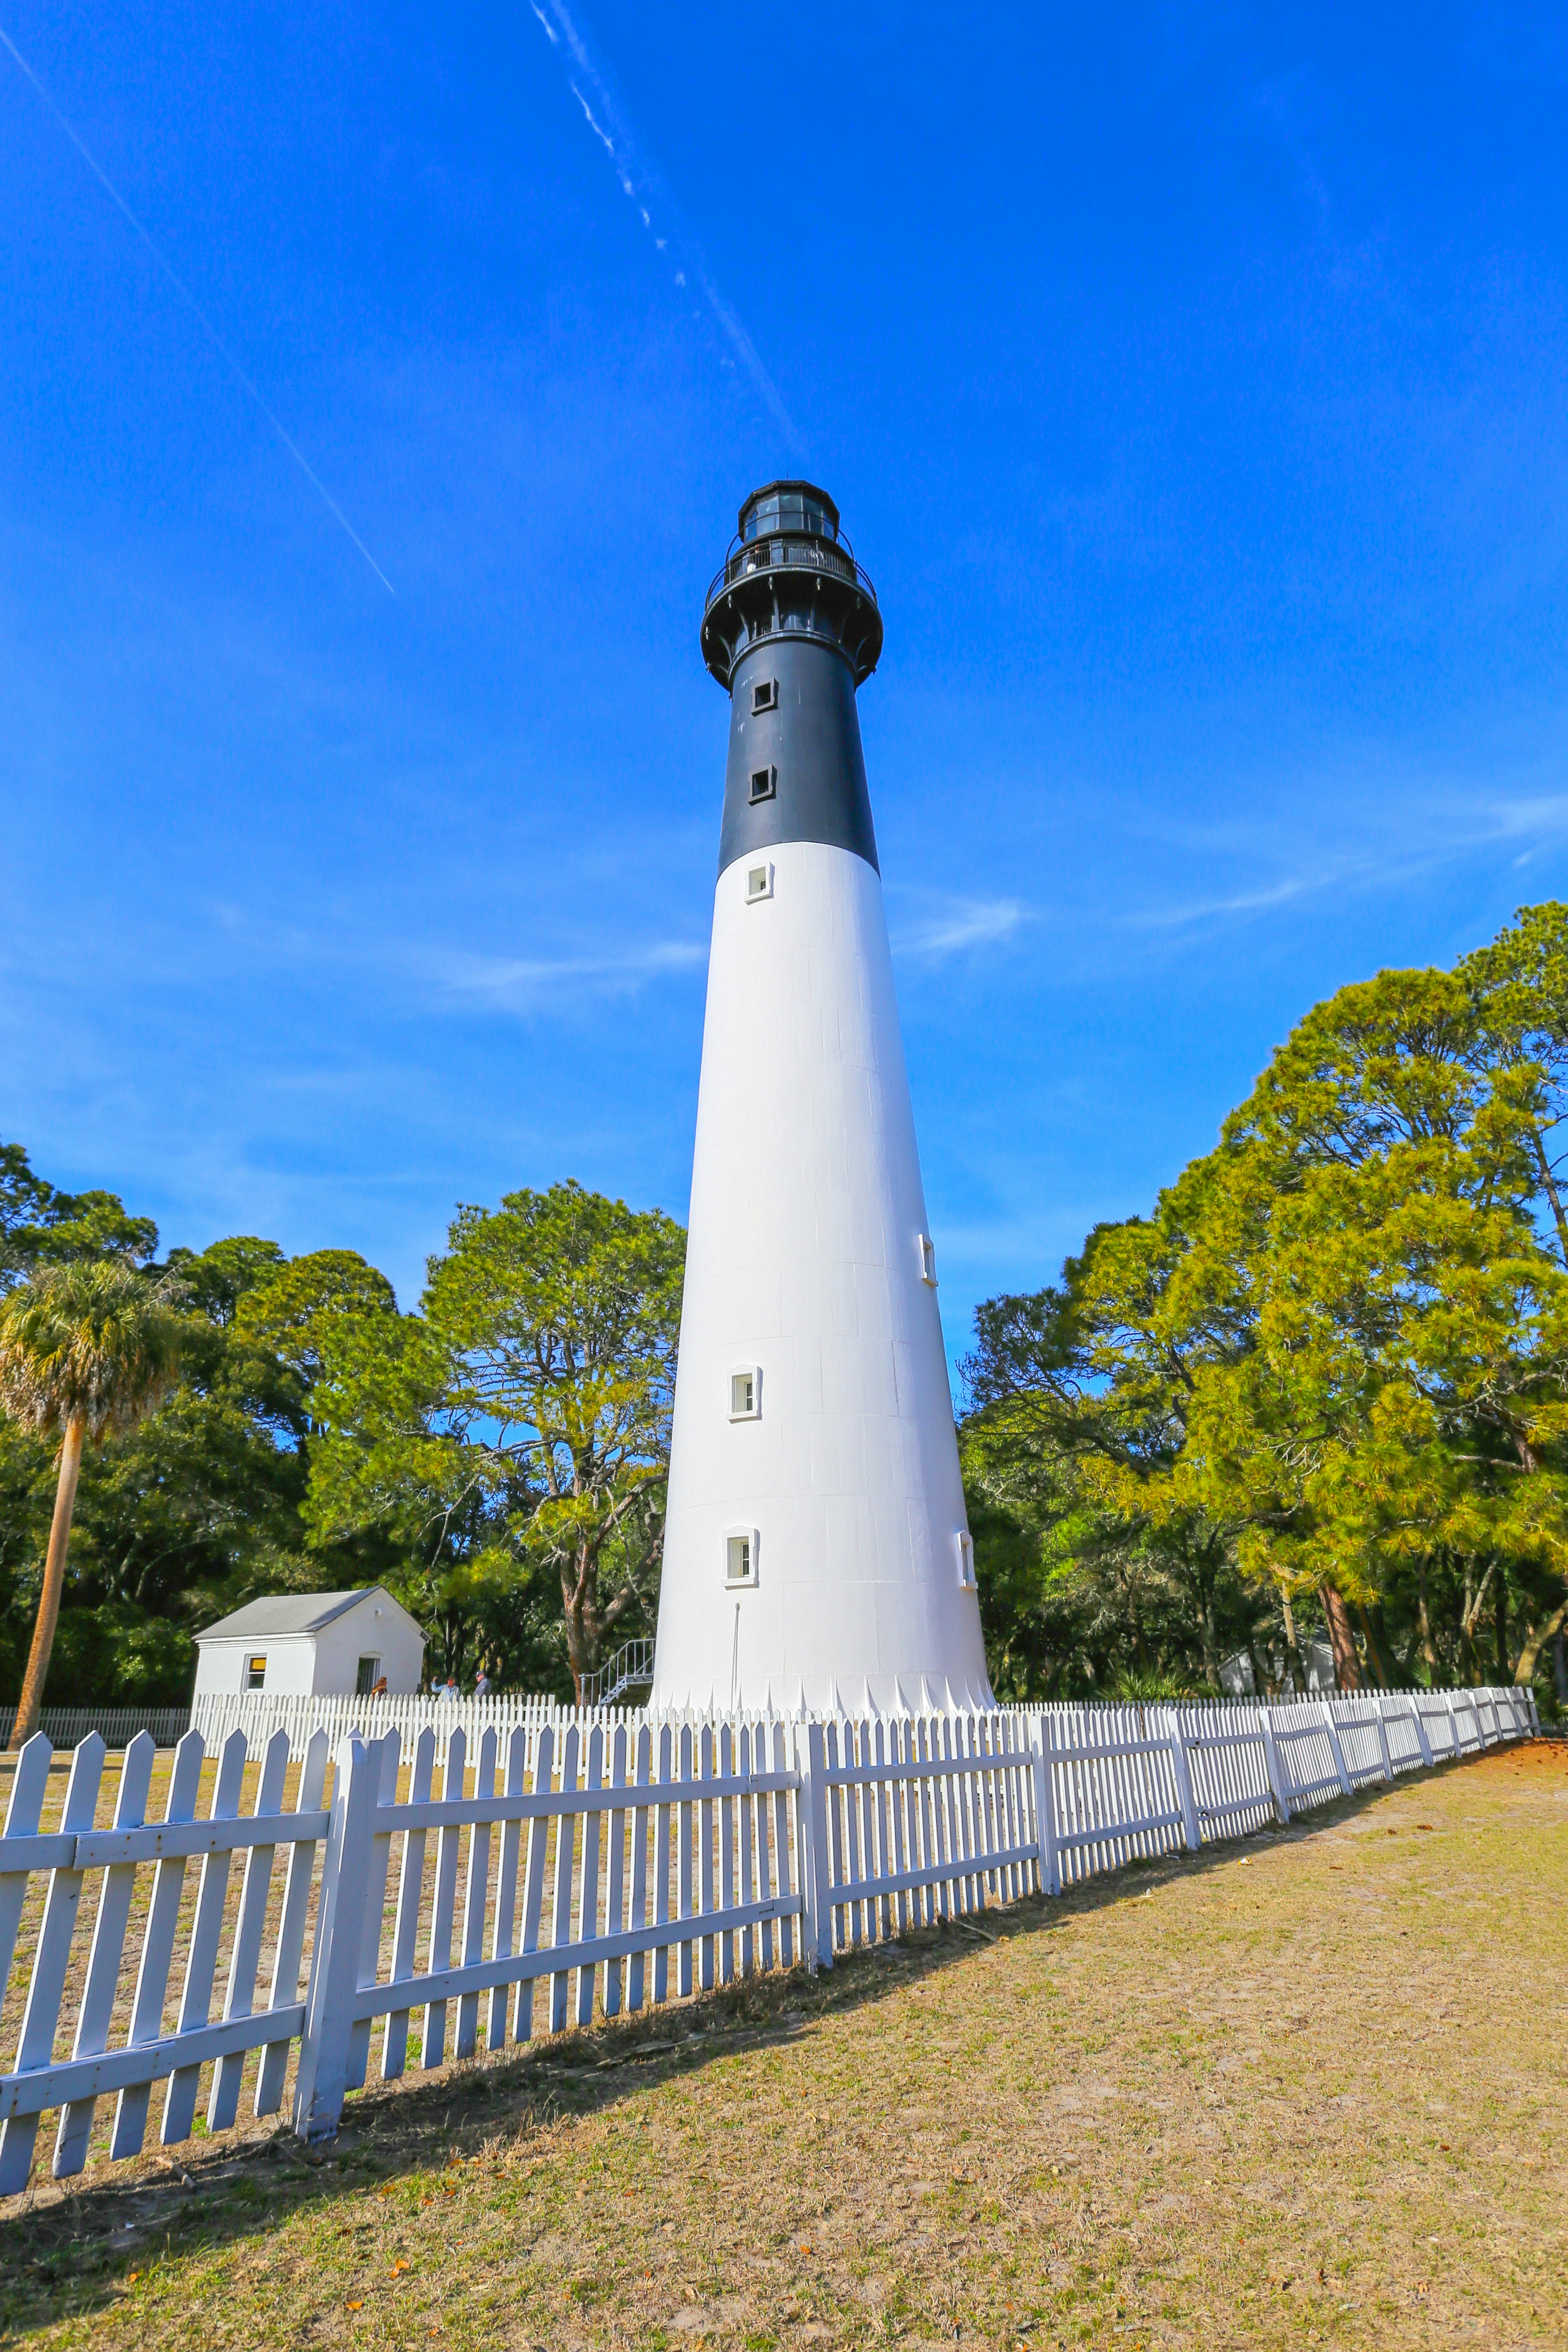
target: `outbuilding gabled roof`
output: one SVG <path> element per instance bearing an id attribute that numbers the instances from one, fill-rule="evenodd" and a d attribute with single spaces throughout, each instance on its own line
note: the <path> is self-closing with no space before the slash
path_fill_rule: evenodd
<path id="1" fill-rule="evenodd" d="M 402 1615 L 407 1614 L 382 1586 L 341 1592 L 261 1596 L 195 1634 L 197 1643 L 211 1638 L 257 1639 L 270 1636 L 304 1635 L 316 1633 L 362 1602 L 377 1599 Z"/>

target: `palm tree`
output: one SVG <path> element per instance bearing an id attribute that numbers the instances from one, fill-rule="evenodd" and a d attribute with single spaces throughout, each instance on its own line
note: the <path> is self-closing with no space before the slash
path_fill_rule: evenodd
<path id="1" fill-rule="evenodd" d="M 83 1445 L 125 1431 L 157 1405 L 176 1378 L 181 1326 L 159 1288 L 121 1261 L 71 1262 L 43 1272 L 0 1299 L 0 1406 L 24 1425 L 61 1441 L 57 1493 L 37 1616 L 11 1739 L 18 1748 L 36 1729 L 59 1612 L 71 1522 Z"/>

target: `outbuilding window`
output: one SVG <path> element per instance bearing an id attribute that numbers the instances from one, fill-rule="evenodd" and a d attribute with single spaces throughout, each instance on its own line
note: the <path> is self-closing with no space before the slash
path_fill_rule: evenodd
<path id="1" fill-rule="evenodd" d="M 247 1690 L 261 1690 L 264 1686 L 267 1660 L 265 1654 L 249 1655 L 247 1659 L 243 1687 Z"/>
<path id="2" fill-rule="evenodd" d="M 381 1659 L 377 1656 L 363 1656 L 357 1661 L 355 1692 L 358 1696 L 371 1696 L 381 1678 Z"/>

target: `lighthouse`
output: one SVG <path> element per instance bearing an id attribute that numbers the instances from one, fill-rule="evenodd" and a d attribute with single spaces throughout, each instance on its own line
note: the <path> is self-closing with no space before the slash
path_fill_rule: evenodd
<path id="1" fill-rule="evenodd" d="M 835 502 L 814 485 L 785 480 L 753 492 L 706 603 L 700 642 L 708 669 L 731 698 L 730 735 L 709 973 L 652 1705 L 661 1708 L 888 1711 L 991 1705 L 938 1301 L 938 1264 L 924 1202 L 856 699 L 880 655 L 884 630 L 873 586 L 841 532 Z"/>

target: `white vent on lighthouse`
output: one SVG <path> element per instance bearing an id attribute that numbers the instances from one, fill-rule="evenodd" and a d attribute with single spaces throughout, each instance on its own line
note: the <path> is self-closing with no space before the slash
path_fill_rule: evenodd
<path id="1" fill-rule="evenodd" d="M 749 904 L 771 898 L 773 891 L 773 866 L 770 862 L 746 868 L 746 899 Z"/>
<path id="2" fill-rule="evenodd" d="M 730 1377 L 730 1417 L 731 1421 L 754 1420 L 761 1417 L 761 1370 L 754 1365 L 733 1369 Z"/>
<path id="3" fill-rule="evenodd" d="M 726 1587 L 738 1590 L 754 1588 L 757 1580 L 758 1531 L 754 1528 L 732 1528 L 726 1532 L 724 1549 Z"/>
<path id="4" fill-rule="evenodd" d="M 937 1286 L 936 1265 L 934 1244 L 929 1236 L 921 1234 L 918 1238 L 921 1280 L 933 1288 Z"/>

